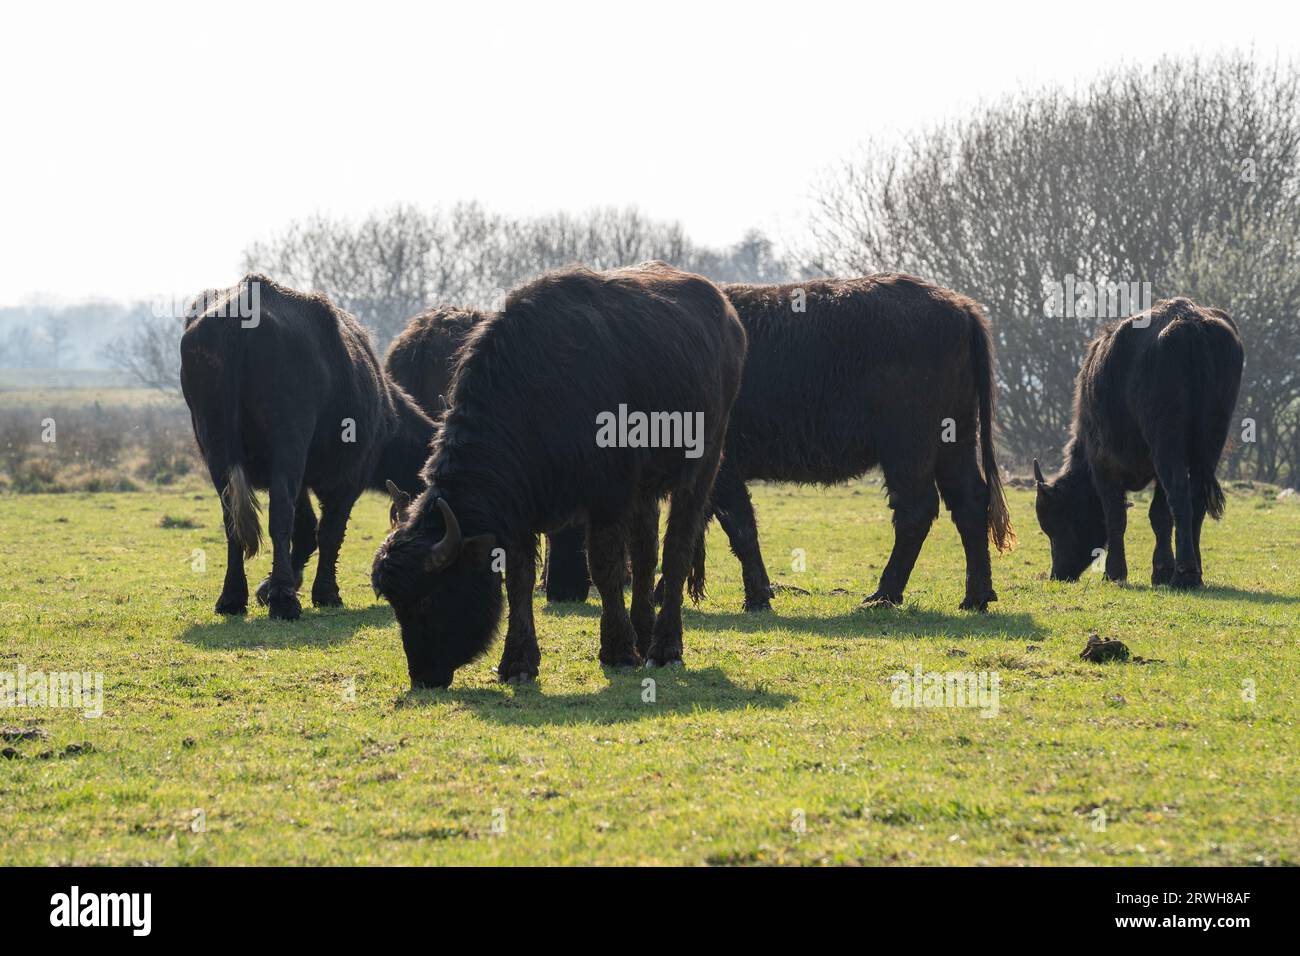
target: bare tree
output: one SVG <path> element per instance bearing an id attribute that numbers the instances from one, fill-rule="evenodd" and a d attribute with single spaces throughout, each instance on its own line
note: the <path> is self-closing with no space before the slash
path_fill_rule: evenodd
<path id="1" fill-rule="evenodd" d="M 15 367 L 30 367 L 34 365 L 39 351 L 39 345 L 35 342 L 30 326 L 23 325 L 12 328 L 5 339 L 3 352 L 5 364 Z"/>
<path id="2" fill-rule="evenodd" d="M 1193 291 L 1170 273 L 1175 260 L 1207 237 L 1236 241 L 1247 229 L 1293 218 L 1300 177 L 1300 87 L 1294 66 L 1263 67 L 1243 55 L 1208 60 L 1173 60 L 1111 71 L 1077 94 L 1048 91 L 1017 97 L 980 111 L 970 119 L 929 129 L 898 148 L 869 148 L 863 158 L 847 163 L 820 188 L 814 225 L 816 266 L 837 273 L 899 269 L 914 272 L 972 295 L 989 309 L 999 346 L 1002 438 L 1014 455 L 1048 457 L 1060 447 L 1069 422 L 1072 383 L 1086 342 L 1114 310 L 1058 299 L 1066 307 L 1049 316 L 1054 295 L 1067 285 L 1102 290 L 1133 282 L 1152 299 Z M 1255 349 L 1249 328 L 1243 330 L 1249 356 Z"/>
<path id="3" fill-rule="evenodd" d="M 491 297 L 502 229 L 501 221 L 473 203 L 455 205 L 447 212 L 426 212 L 406 205 L 370 216 L 358 223 L 319 217 L 291 224 L 281 235 L 252 245 L 244 255 L 246 270 L 266 273 L 296 288 L 323 292 L 342 308 L 356 315 L 385 344 L 412 314 L 442 301 L 468 304 Z"/>
<path id="4" fill-rule="evenodd" d="M 409 317 L 432 305 L 446 304 L 497 309 L 508 290 L 549 269 L 577 263 L 603 270 L 656 258 L 724 280 L 775 281 L 793 271 L 761 233 L 752 230 L 740 244 L 725 251 L 694 245 L 679 223 L 653 220 L 635 209 L 600 208 L 583 214 L 558 213 L 524 218 L 509 218 L 488 212 L 476 203 L 461 203 L 444 210 L 423 211 L 406 205 L 372 215 L 358 223 L 320 217 L 292 224 L 277 237 L 253 244 L 244 255 L 247 270 L 264 272 L 294 287 L 321 291 L 368 326 L 381 347 L 397 334 Z"/>
<path id="5" fill-rule="evenodd" d="M 56 369 L 64 367 L 64 361 L 76 353 L 71 341 L 71 322 L 66 316 L 52 315 L 41 324 L 41 334 L 47 346 L 49 367 Z"/>
<path id="6" fill-rule="evenodd" d="M 137 304 L 127 316 L 128 332 L 105 346 L 101 353 L 110 366 L 123 372 L 136 384 L 172 395 L 180 395 L 180 338 L 183 331 L 183 319 L 176 317 L 154 315 L 146 304 Z"/>
<path id="7" fill-rule="evenodd" d="M 1294 228 L 1300 217 L 1300 203 L 1290 219 L 1250 226 L 1239 235 L 1207 235 L 1178 254 L 1169 271 L 1168 281 L 1198 299 L 1226 309 L 1238 324 L 1247 352 L 1237 419 L 1230 434 L 1228 453 L 1229 474 L 1235 477 L 1248 471 L 1260 480 L 1300 482 L 1300 238 Z"/>

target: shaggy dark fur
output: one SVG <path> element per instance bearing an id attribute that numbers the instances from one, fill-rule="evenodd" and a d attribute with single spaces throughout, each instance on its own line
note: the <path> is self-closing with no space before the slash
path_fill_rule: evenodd
<path id="1" fill-rule="evenodd" d="M 513 292 L 504 311 L 477 323 L 460 353 L 448 396 L 450 404 L 423 475 L 429 485 L 376 553 L 372 578 L 375 589 L 392 603 L 399 619 L 413 686 L 448 686 L 456 669 L 483 652 L 494 636 L 502 603 L 493 554 L 502 550 L 511 613 L 498 674 L 504 681 L 536 677 L 540 660 L 532 613 L 536 534 L 586 521 L 590 566 L 602 600 L 600 660 L 610 666 L 680 661 L 682 594 L 722 447 L 730 407 L 740 385 L 745 332 L 724 296 L 708 281 L 654 262 L 639 267 L 600 274 L 578 268 L 551 273 Z M 636 411 L 703 412 L 705 425 L 702 457 L 687 458 L 682 448 L 597 447 L 597 417 L 622 405 Z M 663 556 L 665 591 L 663 607 L 656 620 L 652 599 L 659 501 L 672 495 Z M 465 542 L 446 571 L 428 567 L 429 556 L 449 532 L 437 499 L 449 504 Z M 623 555 L 630 537 L 634 568 L 631 616 L 623 602 Z"/>
<path id="2" fill-rule="evenodd" d="M 473 326 L 488 316 L 488 312 L 444 306 L 423 312 L 411 319 L 403 331 L 391 344 L 383 362 L 386 374 L 409 393 L 431 417 L 438 418 L 446 408 L 446 396 L 458 352 Z M 576 525 L 547 536 L 548 544 L 542 575 L 548 601 L 555 602 L 586 601 L 591 584 L 585 548 L 585 528 Z"/>
<path id="3" fill-rule="evenodd" d="M 880 274 L 858 279 L 809 281 L 790 285 L 728 285 L 723 288 L 745 326 L 750 344 L 742 389 L 735 406 L 712 506 L 743 568 L 747 610 L 768 608 L 771 587 L 758 545 L 756 523 L 745 483 L 756 479 L 830 484 L 857 477 L 878 463 L 883 471 L 895 528 L 895 544 L 876 591 L 864 603 L 901 603 L 910 573 L 943 497 L 963 541 L 967 568 L 963 609 L 983 610 L 997 597 L 992 587 L 988 540 L 1004 551 L 1014 541 L 993 447 L 993 349 L 987 320 L 974 301 L 905 274 Z M 794 311 L 802 289 L 806 312 Z"/>
<path id="4" fill-rule="evenodd" d="M 1091 343 L 1077 378 L 1072 427 L 1060 473 L 1046 482 L 1036 461 L 1038 520 L 1051 542 L 1053 579 L 1076 580 L 1102 549 L 1106 549 L 1105 574 L 1112 580 L 1126 580 L 1127 570 L 1123 539 L 1126 526 L 1126 493 L 1157 482 L 1148 515 L 1156 537 L 1151 583 L 1191 589 L 1203 585 L 1199 535 L 1206 514 L 1219 519 L 1225 506 L 1223 492 L 1215 476 L 1239 390 L 1244 354 L 1234 322 L 1222 310 L 1201 308 L 1187 298 L 1159 301 L 1151 311 L 1106 326 Z M 1176 527 L 1176 553 L 1170 545 Z"/>
<path id="5" fill-rule="evenodd" d="M 256 591 L 273 618 L 296 619 L 302 609 L 297 595 L 306 561 L 319 546 L 320 556 L 311 598 L 316 606 L 340 606 L 335 565 L 353 503 L 365 488 L 383 489 L 389 478 L 416 489 L 434 429 L 433 423 L 402 390 L 384 378 L 366 332 L 351 316 L 334 308 L 325 297 L 294 292 L 261 275 L 250 275 L 224 293 L 206 293 L 187 318 L 181 342 L 181 386 L 191 414 L 195 436 L 221 499 L 229 549 L 225 582 L 215 610 L 227 615 L 246 611 L 248 592 L 243 560 L 258 553 L 261 535 L 253 488 L 270 490 L 269 530 L 274 552 L 272 572 Z M 247 328 L 227 303 L 250 298 L 251 283 L 258 283 L 260 313 Z M 318 525 L 307 490 L 315 491 L 322 511 Z"/>
<path id="6" fill-rule="evenodd" d="M 768 610 L 773 590 L 760 551 L 755 516 L 745 484 L 756 479 L 827 484 L 853 479 L 879 463 L 882 468 L 895 528 L 895 544 L 877 589 L 863 604 L 898 604 L 943 496 L 962 539 L 966 558 L 964 609 L 985 610 L 997 597 L 992 586 L 988 538 L 1004 551 L 1014 540 L 993 447 L 993 351 L 988 323 L 978 306 L 966 297 L 906 275 L 882 274 L 849 280 L 822 279 L 787 285 L 730 284 L 723 287 L 747 331 L 749 347 L 742 388 L 733 409 L 724 458 L 713 492 L 712 507 L 742 565 L 746 611 Z M 703 539 L 696 562 L 703 565 Z"/>
<path id="7" fill-rule="evenodd" d="M 427 414 L 436 418 L 446 409 L 446 397 L 454 369 L 456 356 L 473 327 L 489 314 L 481 311 L 444 306 L 428 310 L 412 318 L 402 332 L 390 345 L 384 360 L 385 373 L 412 396 Z"/>

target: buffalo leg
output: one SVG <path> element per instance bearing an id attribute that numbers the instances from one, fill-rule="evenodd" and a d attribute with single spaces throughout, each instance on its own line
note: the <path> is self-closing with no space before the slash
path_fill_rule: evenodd
<path id="1" fill-rule="evenodd" d="M 349 490 L 321 498 L 321 516 L 317 534 L 320 550 L 316 574 L 312 589 L 312 604 L 317 607 L 340 607 L 343 603 L 339 593 L 336 576 L 338 555 L 346 532 L 346 526 L 359 492 Z"/>
<path id="2" fill-rule="evenodd" d="M 624 604 L 623 588 L 626 529 L 622 523 L 598 524 L 593 522 L 587 526 L 587 550 L 591 579 L 600 594 L 602 605 L 599 658 L 602 664 L 612 667 L 626 667 L 640 664 L 641 658 L 636 649 L 636 633 Z"/>
<path id="3" fill-rule="evenodd" d="M 731 549 L 742 565 L 742 577 L 745 596 L 743 608 L 746 612 L 770 611 L 773 591 L 760 549 L 756 520 L 751 498 L 743 480 L 724 462 L 719 471 L 712 493 L 712 508 L 728 538 Z M 705 530 L 702 526 L 701 537 Z"/>
<path id="4" fill-rule="evenodd" d="M 581 525 L 562 529 L 547 536 L 546 597 L 549 602 L 579 602 L 586 601 L 591 583 L 588 573 L 588 562 L 583 550 L 587 530 Z"/>
<path id="5" fill-rule="evenodd" d="M 1172 546 L 1173 518 L 1162 486 L 1156 480 L 1153 495 L 1149 510 L 1149 518 L 1155 539 L 1155 547 L 1153 553 L 1151 582 L 1153 586 L 1169 584 L 1173 578 L 1175 570 L 1175 558 Z"/>
<path id="6" fill-rule="evenodd" d="M 658 556 L 658 530 L 659 512 L 657 500 L 651 495 L 640 499 L 634 505 L 629 532 L 629 546 L 632 568 L 631 620 L 636 636 L 636 650 L 643 657 L 647 654 L 652 641 L 655 621 L 654 572 Z"/>
<path id="7" fill-rule="evenodd" d="M 295 507 L 290 552 L 296 588 L 301 588 L 303 577 L 303 569 L 317 545 L 317 522 L 307 488 L 303 487 L 300 491 Z M 258 602 L 264 605 L 268 602 L 271 583 L 269 575 L 258 586 L 257 593 Z"/>
<path id="8" fill-rule="evenodd" d="M 682 628 L 682 609 L 684 588 L 696 554 L 698 539 L 704 528 L 705 516 L 721 453 L 720 443 L 708 461 L 702 461 L 695 481 L 689 486 L 676 489 L 671 496 L 662 558 L 664 586 L 661 609 L 655 623 L 652 640 L 646 656 L 647 665 L 662 666 L 681 662 L 683 651 Z"/>
<path id="9" fill-rule="evenodd" d="M 1191 483 L 1192 487 L 1193 511 L 1192 537 L 1197 579 L 1203 583 L 1203 568 L 1201 552 L 1201 534 L 1204 522 L 1208 509 L 1208 491 L 1199 480 L 1193 479 Z"/>
<path id="10" fill-rule="evenodd" d="M 304 456 L 286 453 L 279 457 L 273 468 L 270 484 L 270 504 L 269 529 L 273 552 L 272 569 L 266 594 L 270 617 L 274 619 L 295 620 L 301 615 L 301 605 L 297 596 L 297 584 L 291 559 L 290 544 L 294 523 L 294 513 L 302 478 Z"/>
<path id="11" fill-rule="evenodd" d="M 1106 533 L 1105 575 L 1107 579 L 1116 582 L 1123 582 L 1127 580 L 1127 566 L 1124 540 L 1127 522 L 1127 504 L 1123 487 L 1108 481 L 1103 478 L 1097 478 L 1097 485 L 1102 507 Z"/>
<path id="12" fill-rule="evenodd" d="M 294 528 L 291 543 L 291 561 L 294 569 L 296 583 L 301 587 L 305 565 L 317 548 L 317 538 L 318 524 L 308 490 L 304 486 L 300 492 L 294 514 Z"/>
<path id="13" fill-rule="evenodd" d="M 215 608 L 216 613 L 230 615 L 242 615 L 247 611 L 248 591 L 242 546 L 233 531 L 233 522 L 230 510 L 223 498 L 222 502 L 223 524 L 226 531 L 227 545 L 227 562 L 223 587 Z"/>
<path id="14" fill-rule="evenodd" d="M 528 535 L 524 540 L 511 543 L 506 550 L 506 587 L 509 606 L 509 619 L 502 657 L 496 669 L 500 681 L 515 683 L 530 681 L 538 676 L 540 664 L 540 649 L 537 641 L 532 604 L 536 573 L 536 549 L 533 535 Z"/>
<path id="15" fill-rule="evenodd" d="M 942 462 L 937 475 L 938 490 L 958 531 L 964 549 L 966 568 L 965 596 L 959 606 L 963 610 L 987 611 L 989 603 L 999 600 L 992 586 L 988 530 L 989 490 L 976 461 L 974 444 L 957 450 L 948 462 Z"/>
<path id="16" fill-rule="evenodd" d="M 1172 513 L 1174 525 L 1175 571 L 1170 583 L 1175 589 L 1192 589 L 1200 586 L 1200 574 L 1195 555 L 1194 522 L 1194 510 L 1190 482 L 1185 455 L 1166 450 L 1164 454 L 1156 452 L 1156 464 L 1159 481 L 1164 488 Z"/>
<path id="17" fill-rule="evenodd" d="M 886 468 L 885 476 L 895 533 L 894 545 L 876 591 L 862 602 L 864 606 L 885 604 L 902 605 L 904 591 L 922 546 L 938 513 L 939 499 L 933 475 L 893 475 Z"/>

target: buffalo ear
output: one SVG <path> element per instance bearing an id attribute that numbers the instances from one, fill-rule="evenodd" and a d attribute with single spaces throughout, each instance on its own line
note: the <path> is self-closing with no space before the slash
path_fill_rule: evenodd
<path id="1" fill-rule="evenodd" d="M 396 525 L 403 519 L 411 501 L 411 496 L 397 487 L 390 478 L 385 484 L 391 500 L 390 509 L 390 524 Z"/>
<path id="2" fill-rule="evenodd" d="M 1034 458 L 1034 473 L 1036 484 L 1036 500 L 1042 504 L 1055 506 L 1056 500 L 1055 490 L 1052 485 L 1047 482 L 1043 475 L 1038 460 Z"/>
<path id="3" fill-rule="evenodd" d="M 488 563 L 497 544 L 495 535 L 489 532 L 467 538 L 462 544 L 459 560 L 466 563 L 471 567 L 480 568 Z"/>

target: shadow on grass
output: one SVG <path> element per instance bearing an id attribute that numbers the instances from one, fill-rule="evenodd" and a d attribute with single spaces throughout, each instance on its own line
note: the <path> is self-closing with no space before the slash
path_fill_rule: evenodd
<path id="1" fill-rule="evenodd" d="M 1300 595 L 1288 595 L 1269 592 L 1243 590 L 1231 587 L 1211 584 L 1202 589 L 1185 592 L 1193 597 L 1200 597 L 1219 600 L 1242 601 L 1250 603 L 1267 604 L 1288 603 L 1300 606 Z M 1169 589 L 1163 588 L 1158 588 L 1154 590 L 1164 591 Z"/>
<path id="2" fill-rule="evenodd" d="M 586 602 L 548 602 L 542 605 L 541 612 L 542 617 L 559 618 L 590 618 L 599 619 L 601 612 L 601 605 L 599 599 Z M 630 591 L 625 591 L 625 602 L 630 600 Z"/>
<path id="3" fill-rule="evenodd" d="M 371 627 L 382 627 L 394 623 L 393 613 L 387 605 L 356 609 L 338 609 L 318 610 L 309 606 L 304 607 L 301 618 L 294 622 L 271 621 L 260 608 L 246 617 L 221 618 L 214 616 L 210 622 L 193 625 L 180 635 L 180 639 L 196 646 L 213 649 L 257 648 L 268 649 L 283 649 L 330 646 L 347 642 L 360 630 Z"/>
<path id="4" fill-rule="evenodd" d="M 1028 613 L 982 613 L 932 611 L 906 605 L 901 608 L 880 607 L 823 616 L 776 613 L 757 613 L 684 610 L 683 623 L 689 639 L 690 630 L 707 631 L 729 630 L 744 633 L 759 633 L 782 630 L 836 637 L 884 638 L 912 639 L 929 637 L 1021 640 L 1045 635 L 1048 631 Z"/>
<path id="5" fill-rule="evenodd" d="M 452 702 L 468 707 L 485 720 L 512 726 L 568 725 L 585 723 L 608 724 L 636 721 L 664 714 L 714 713 L 748 708 L 781 709 L 794 700 L 790 695 L 774 692 L 761 685 L 752 688 L 736 685 L 717 667 L 694 669 L 688 667 L 617 671 L 606 669 L 610 684 L 592 693 L 547 694 L 545 673 L 537 683 L 494 687 L 409 692 L 399 701 L 402 707 L 420 707 Z M 644 681 L 653 679 L 654 702 L 643 699 L 651 687 Z"/>
<path id="6" fill-rule="evenodd" d="M 1029 614 L 998 612 L 996 604 L 989 613 L 930 611 L 909 604 L 899 608 L 882 607 L 823 616 L 792 614 L 781 611 L 757 613 L 708 608 L 696 609 L 687 605 L 683 610 L 683 623 L 688 651 L 691 631 L 713 632 L 726 630 L 744 633 L 760 633 L 783 630 L 837 637 L 894 637 L 906 639 L 933 636 L 950 639 L 969 638 L 1018 640 L 1044 636 L 1048 631 Z M 542 611 L 542 617 L 599 619 L 600 602 L 546 604 Z"/>

